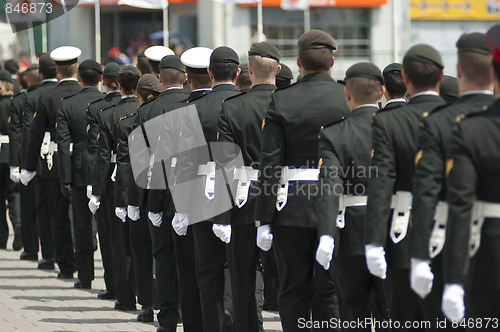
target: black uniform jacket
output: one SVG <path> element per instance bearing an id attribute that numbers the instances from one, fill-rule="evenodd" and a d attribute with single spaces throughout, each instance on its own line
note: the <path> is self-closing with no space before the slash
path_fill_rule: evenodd
<path id="1" fill-rule="evenodd" d="M 274 223 L 281 225 L 317 228 L 315 191 L 318 183 L 310 181 L 294 181 L 289 183 L 288 200 L 286 205 L 278 214 L 275 206 L 278 186 L 282 167 L 287 166 L 291 168 L 317 168 L 318 137 L 321 127 L 339 120 L 349 114 L 342 85 L 335 81 L 326 73 L 315 73 L 304 76 L 300 82 L 278 90 L 274 92 L 263 123 L 263 131 L 260 162 L 259 168 L 260 172 L 259 183 L 260 194 L 256 199 L 255 219 L 264 224 Z"/>
<path id="2" fill-rule="evenodd" d="M 28 149 L 26 153 L 26 170 L 36 172 L 40 154 L 40 150 L 43 140 L 45 132 L 50 132 L 51 140 L 55 142 L 56 138 L 56 119 L 58 110 L 64 97 L 70 96 L 75 94 L 81 90 L 80 84 L 75 80 L 63 80 L 56 87 L 41 94 L 36 110 L 33 116 L 33 120 L 30 132 L 30 139 Z M 42 168 L 42 176 L 54 178 L 58 178 L 58 172 L 57 168 L 58 162 L 57 151 L 54 155 L 53 166 L 50 172 L 44 165 Z"/>
<path id="3" fill-rule="evenodd" d="M 378 244 L 386 247 L 388 266 L 396 268 L 409 268 L 409 244 L 408 235 L 396 245 L 391 240 L 387 240 L 392 220 L 391 201 L 393 194 L 397 191 L 411 191 L 412 187 L 417 135 L 420 121 L 425 112 L 429 113 L 439 106 L 444 105 L 444 101 L 438 95 L 428 94 L 416 95 L 405 105 L 391 110 L 379 111 L 373 119 L 372 140 L 372 161 L 371 165 L 377 168 L 378 176 L 370 178 L 368 189 L 368 201 L 366 217 L 366 244 Z M 411 221 L 410 219 L 408 233 L 411 231 Z"/>
<path id="4" fill-rule="evenodd" d="M 361 196 L 366 195 L 369 177 L 376 176 L 376 172 L 371 173 L 370 164 L 371 138 L 371 121 L 378 108 L 374 106 L 363 106 L 353 110 L 345 119 L 325 127 L 321 132 L 320 137 L 318 154 L 320 162 L 320 187 L 317 198 L 318 236 L 327 234 L 335 237 L 336 249 L 336 256 L 355 256 L 364 255 L 364 224 L 366 207 L 348 207 L 345 212 L 345 225 L 343 229 L 336 228 L 336 222 L 339 211 L 339 203 L 340 195 Z"/>
<path id="5" fill-rule="evenodd" d="M 498 97 L 487 111 L 471 114 L 455 126 L 452 139 L 451 154 L 448 164 L 449 169 L 447 201 L 449 205 L 449 213 L 447 227 L 447 241 L 444 249 L 445 283 L 455 283 L 466 285 L 469 279 L 471 289 L 483 291 L 500 291 L 500 219 L 486 219 L 481 232 L 481 243 L 478 251 L 471 262 L 469 255 L 468 248 L 472 207 L 474 200 L 479 200 L 500 204 L 500 101 Z"/>
<path id="6" fill-rule="evenodd" d="M 70 184 L 75 187 L 87 185 L 88 181 L 87 168 L 88 159 L 87 150 L 87 114 L 86 109 L 89 103 L 102 99 L 103 95 L 96 87 L 85 87 L 75 95 L 64 98 L 58 111 L 56 128 L 58 151 L 58 163 L 59 179 L 62 184 Z M 70 143 L 73 143 L 73 151 L 70 153 Z"/>
<path id="7" fill-rule="evenodd" d="M 445 171 L 446 160 L 448 159 L 453 127 L 457 119 L 469 114 L 486 110 L 495 98 L 491 95 L 483 94 L 468 94 L 458 99 L 455 104 L 448 105 L 438 108 L 422 119 L 417 140 L 417 153 L 415 161 L 415 168 L 413 182 L 412 227 L 410 240 L 411 244 L 411 257 L 427 260 L 430 259 L 429 252 L 429 242 L 434 224 L 434 215 L 438 201 L 444 201 L 446 192 Z"/>

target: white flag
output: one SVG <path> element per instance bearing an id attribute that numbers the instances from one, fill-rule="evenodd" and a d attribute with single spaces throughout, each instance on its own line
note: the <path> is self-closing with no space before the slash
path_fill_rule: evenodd
<path id="1" fill-rule="evenodd" d="M 309 6 L 309 0 L 281 0 L 281 4 L 280 6 L 283 10 L 287 10 L 291 11 L 296 10 L 306 10 Z"/>
<path id="2" fill-rule="evenodd" d="M 168 5 L 168 0 L 119 0 L 117 5 L 125 5 L 142 8 L 153 9 L 163 9 L 167 7 Z"/>

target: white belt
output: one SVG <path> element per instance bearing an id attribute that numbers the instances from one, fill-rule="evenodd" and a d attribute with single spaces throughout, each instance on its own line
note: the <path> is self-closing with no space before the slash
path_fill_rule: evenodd
<path id="1" fill-rule="evenodd" d="M 448 204 L 443 201 L 439 201 L 436 207 L 434 218 L 434 226 L 431 235 L 429 243 L 429 254 L 431 258 L 436 257 L 442 250 L 444 246 L 446 237 L 446 227 L 448 212 Z"/>
<path id="2" fill-rule="evenodd" d="M 150 189 L 152 174 L 153 167 L 155 158 L 155 156 L 156 155 L 152 154 L 150 156 L 150 161 L 147 173 L 147 184 L 146 188 L 149 189 Z"/>
<path id="3" fill-rule="evenodd" d="M 494 203 L 482 201 L 475 201 L 473 206 L 472 217 L 472 221 L 470 225 L 469 252 L 470 257 L 474 256 L 479 248 L 481 239 L 481 230 L 483 225 L 486 218 L 500 218 L 500 203 Z"/>
<path id="4" fill-rule="evenodd" d="M 336 222 L 336 226 L 341 229 L 345 227 L 345 216 L 346 208 L 351 207 L 367 206 L 367 196 L 344 195 L 341 195 L 339 201 L 339 211 Z"/>
<path id="5" fill-rule="evenodd" d="M 288 168 L 288 166 L 284 166 L 282 170 L 282 174 L 280 180 L 280 187 L 278 190 L 276 205 L 276 208 L 279 212 L 283 209 L 287 202 L 289 183 L 291 181 L 317 181 L 319 174 L 319 169 L 297 168 Z"/>
<path id="6" fill-rule="evenodd" d="M 112 152 L 110 158 L 111 160 L 112 161 L 110 162 L 115 164 L 113 170 L 112 174 L 111 174 L 110 178 L 114 183 L 116 180 L 116 176 L 117 166 L 116 162 L 117 156 L 116 154 Z"/>
<path id="7" fill-rule="evenodd" d="M 8 144 L 9 142 L 9 136 L 7 135 L 0 135 L 0 145 L 3 144 Z"/>
<path id="8" fill-rule="evenodd" d="M 390 231 L 390 236 L 393 242 L 396 244 L 402 241 L 406 237 L 407 233 L 410 215 L 412 204 L 412 193 L 407 191 L 397 191 L 395 195 L 392 198 L 391 205 L 391 209 L 393 209 L 393 216 Z"/>
<path id="9" fill-rule="evenodd" d="M 112 163 L 116 163 L 116 159 L 117 155 L 115 153 L 111 153 L 111 158 L 110 156 L 111 162 Z"/>
<path id="10" fill-rule="evenodd" d="M 243 207 L 246 203 L 248 198 L 249 189 L 250 187 L 251 181 L 257 181 L 258 179 L 259 171 L 249 166 L 242 166 L 239 168 L 234 168 L 234 180 L 238 180 L 237 188 L 236 193 L 236 204 L 239 208 Z"/>
<path id="11" fill-rule="evenodd" d="M 46 160 L 48 170 L 51 170 L 53 166 L 53 158 L 54 152 L 58 152 L 58 146 L 56 142 L 50 140 L 51 136 L 50 137 L 50 132 L 45 132 L 45 133 L 41 148 L 40 153 L 41 158 Z M 73 151 L 73 143 L 70 143 L 69 148 L 69 152 L 72 153 Z"/>
<path id="12" fill-rule="evenodd" d="M 216 167 L 216 163 L 214 162 L 207 162 L 207 164 L 199 165 L 198 168 L 198 175 L 206 176 L 204 193 L 206 197 L 210 200 L 214 199 L 215 191 L 215 183 Z"/>

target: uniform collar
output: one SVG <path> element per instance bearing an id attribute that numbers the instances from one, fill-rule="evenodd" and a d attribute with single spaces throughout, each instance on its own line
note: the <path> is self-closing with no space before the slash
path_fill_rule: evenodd
<path id="1" fill-rule="evenodd" d="M 135 95 L 131 94 L 129 95 L 123 95 L 121 98 L 121 100 L 131 98 L 135 98 Z"/>
<path id="2" fill-rule="evenodd" d="M 41 84 L 51 82 L 56 83 L 59 81 L 55 78 L 48 78 L 50 79 L 46 79 L 42 80 Z"/>
<path id="3" fill-rule="evenodd" d="M 215 85 L 212 90 L 213 91 L 221 91 L 225 90 L 234 91 L 238 91 L 238 90 L 234 84 L 230 83 L 221 83 L 216 85 Z"/>
<path id="4" fill-rule="evenodd" d="M 254 85 L 250 90 L 250 92 L 259 91 L 272 91 L 276 90 L 276 86 L 273 84 L 256 84 L 258 85 Z"/>
<path id="5" fill-rule="evenodd" d="M 464 92 L 461 96 L 474 95 L 493 95 L 493 91 L 489 90 L 472 90 Z"/>
<path id="6" fill-rule="evenodd" d="M 334 81 L 332 77 L 327 73 L 326 73 L 320 72 L 322 73 L 312 73 L 305 76 L 298 82 L 299 84 L 311 81 Z"/>
<path id="7" fill-rule="evenodd" d="M 386 105 L 392 103 L 405 103 L 408 101 L 404 98 L 393 98 L 395 99 L 391 99 L 386 102 Z"/>
<path id="8" fill-rule="evenodd" d="M 418 93 L 417 93 L 409 98 L 412 99 L 421 96 L 439 96 L 439 93 L 438 93 L 434 91 L 423 91 Z"/>
<path id="9" fill-rule="evenodd" d="M 59 83 L 62 83 L 68 81 L 72 81 L 77 82 L 79 81 L 75 78 L 64 78 L 60 80 Z"/>

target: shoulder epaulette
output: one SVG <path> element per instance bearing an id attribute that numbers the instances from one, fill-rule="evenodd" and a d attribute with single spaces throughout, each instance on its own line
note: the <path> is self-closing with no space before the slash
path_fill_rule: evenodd
<path id="1" fill-rule="evenodd" d="M 434 109 L 429 113 L 425 112 L 423 115 L 423 117 L 426 117 L 430 115 L 440 111 L 447 108 L 447 107 L 451 105 L 448 104 L 444 104 L 444 105 L 439 106 Z"/>
<path id="2" fill-rule="evenodd" d="M 70 95 L 62 98 L 61 100 L 65 100 L 70 98 L 73 97 L 79 93 L 75 93 L 75 94 Z"/>
<path id="3" fill-rule="evenodd" d="M 294 83 L 293 83 L 287 86 L 278 88 L 273 92 L 275 92 L 287 89 L 298 84 L 300 82 L 296 82 Z"/>
<path id="4" fill-rule="evenodd" d="M 99 102 L 103 100 L 102 99 L 98 99 L 98 100 L 93 101 L 88 104 L 88 106 L 90 106 Z"/>
<path id="5" fill-rule="evenodd" d="M 346 118 L 347 117 L 341 117 L 341 118 L 337 120 L 327 124 L 321 127 L 323 128 L 320 129 L 324 129 L 339 123 L 343 122 Z"/>
<path id="6" fill-rule="evenodd" d="M 14 98 L 18 96 L 22 95 L 26 93 L 26 90 L 22 91 L 21 91 L 16 94 L 13 95 L 13 99 Z"/>
<path id="7" fill-rule="evenodd" d="M 122 117 L 119 119 L 120 121 L 128 119 L 138 115 L 138 113 L 134 113 L 132 114 L 126 115 Z"/>
<path id="8" fill-rule="evenodd" d="M 202 98 L 208 95 L 210 91 L 206 91 L 208 92 L 205 92 L 199 96 L 196 97 L 190 100 L 189 101 L 189 102 L 193 102 L 194 101 Z"/>
<path id="9" fill-rule="evenodd" d="M 148 101 L 147 101 L 140 105 L 140 107 L 142 107 L 151 103 L 157 99 L 157 97 L 156 97 L 152 99 Z"/>
<path id="10" fill-rule="evenodd" d="M 114 108 L 116 105 L 112 105 L 110 106 L 109 106 L 105 108 L 101 109 L 101 112 Z"/>
<path id="11" fill-rule="evenodd" d="M 36 86 L 32 86 L 28 88 L 26 92 L 30 92 L 37 89 L 39 86 L 40 85 L 34 85 Z"/>
<path id="12" fill-rule="evenodd" d="M 224 102 L 228 101 L 229 100 L 233 99 L 237 97 L 239 97 L 245 94 L 247 94 L 247 92 L 241 92 L 233 96 L 231 96 L 225 99 Z"/>

